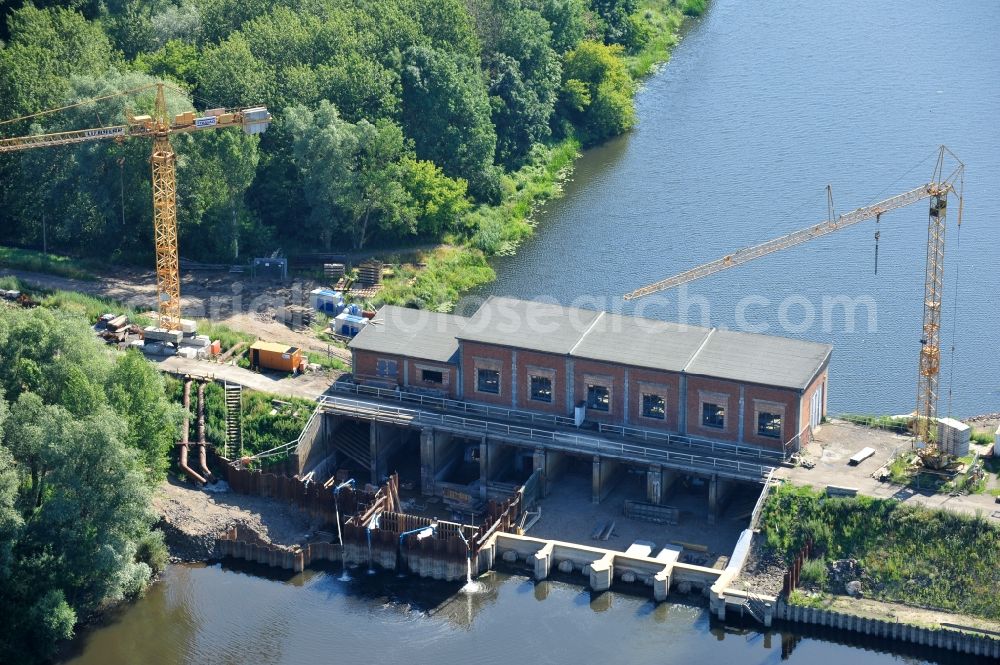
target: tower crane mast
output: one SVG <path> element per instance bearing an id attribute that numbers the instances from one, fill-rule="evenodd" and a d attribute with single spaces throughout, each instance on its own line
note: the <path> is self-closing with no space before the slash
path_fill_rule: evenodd
<path id="1" fill-rule="evenodd" d="M 141 137 L 152 138 L 151 158 L 155 249 L 158 302 L 158 326 L 169 331 L 179 330 L 181 315 L 179 263 L 177 237 L 176 177 L 176 156 L 170 141 L 172 134 L 240 126 L 248 134 L 263 133 L 272 118 L 264 106 L 229 110 L 220 108 L 206 111 L 199 117 L 193 112 L 182 113 L 171 118 L 168 112 L 163 83 L 157 83 L 99 98 L 103 99 L 155 89 L 155 102 L 152 116 L 127 114 L 126 124 L 0 139 L 0 154 L 42 147 L 68 145 L 111 139 L 118 141 Z M 63 110 L 69 106 L 4 121 L 1 125 Z M 98 100 L 88 100 L 74 106 Z"/>
<path id="2" fill-rule="evenodd" d="M 946 146 L 940 146 L 932 180 L 916 188 L 827 220 L 823 222 L 735 252 L 640 288 L 623 296 L 627 300 L 642 297 L 687 283 L 835 232 L 873 218 L 878 219 L 885 213 L 930 198 L 924 284 L 923 320 L 918 372 L 915 430 L 917 441 L 923 444 L 919 452 L 925 465 L 938 468 L 947 463 L 947 456 L 942 454 L 934 442 L 933 426 L 937 413 L 940 355 L 941 308 L 943 290 L 946 219 L 949 193 L 956 193 L 959 204 L 956 222 L 960 227 L 962 216 L 964 165 Z M 949 157 L 956 163 L 954 169 L 946 176 L 945 161 Z"/>

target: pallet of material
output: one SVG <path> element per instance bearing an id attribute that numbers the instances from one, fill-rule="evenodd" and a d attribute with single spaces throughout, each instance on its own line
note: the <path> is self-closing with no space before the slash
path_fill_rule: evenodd
<path id="1" fill-rule="evenodd" d="M 358 281 L 365 286 L 371 286 L 381 284 L 383 265 L 380 261 L 368 261 L 358 266 Z"/>
<path id="2" fill-rule="evenodd" d="M 679 510 L 675 507 L 653 504 L 631 500 L 626 500 L 624 504 L 624 512 L 625 516 L 630 518 L 654 523 L 676 525 L 679 521 Z"/>
<path id="3" fill-rule="evenodd" d="M 381 289 L 383 285 L 379 284 L 366 286 L 360 284 L 351 288 L 348 292 L 350 296 L 361 299 L 374 297 Z"/>

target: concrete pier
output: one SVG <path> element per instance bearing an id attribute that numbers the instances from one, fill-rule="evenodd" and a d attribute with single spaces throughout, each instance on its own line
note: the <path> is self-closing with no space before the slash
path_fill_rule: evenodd
<path id="1" fill-rule="evenodd" d="M 534 566 L 534 580 L 539 581 L 544 580 L 549 576 L 552 563 L 553 543 L 548 543 L 535 553 L 533 558 Z"/>
<path id="2" fill-rule="evenodd" d="M 614 460 L 597 456 L 593 456 L 592 479 L 592 504 L 599 504 L 604 500 L 614 487 L 618 479 L 617 473 L 619 469 L 620 464 Z"/>
<path id="3" fill-rule="evenodd" d="M 614 554 L 608 551 L 603 557 L 591 563 L 589 570 L 589 577 L 591 589 L 596 592 L 601 592 L 609 590 L 613 579 L 613 572 Z"/>
<path id="4" fill-rule="evenodd" d="M 709 481 L 708 504 L 709 502 L 708 521 L 708 525 L 714 525 L 720 514 L 725 508 L 732 494 L 733 486 L 732 482 L 722 478 L 717 475 L 713 475 Z"/>
<path id="5" fill-rule="evenodd" d="M 507 533 L 497 533 L 490 539 L 505 562 L 527 561 L 531 566 L 534 578 L 540 581 L 550 576 L 553 564 L 562 573 L 581 571 L 587 576 L 591 589 L 596 592 L 608 591 L 616 576 L 624 582 L 640 582 L 653 588 L 654 600 L 661 601 L 666 599 L 672 585 L 677 584 L 686 589 L 696 588 L 709 589 L 724 572 L 721 570 L 677 562 L 677 555 L 650 557 L 573 543 L 536 538 Z"/>

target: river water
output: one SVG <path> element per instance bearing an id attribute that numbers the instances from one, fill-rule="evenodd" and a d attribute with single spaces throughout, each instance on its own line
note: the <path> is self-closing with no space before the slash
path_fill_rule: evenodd
<path id="1" fill-rule="evenodd" d="M 964 0 L 960 3 L 914 0 L 767 3 L 743 0 L 712 0 L 707 16 L 689 32 L 667 68 L 647 82 L 638 96 L 638 127 L 631 134 L 584 154 L 562 196 L 540 210 L 536 235 L 511 256 L 494 262 L 499 278 L 482 293 L 545 298 L 602 309 L 622 307 L 621 294 L 744 247 L 827 219 L 826 184 L 832 185 L 836 212 L 844 212 L 913 188 L 932 179 L 934 149 L 945 143 L 966 163 L 964 221 L 960 235 L 951 225 L 947 237 L 940 413 L 948 412 L 948 389 L 953 388 L 952 412 L 959 417 L 1000 410 L 1000 322 L 997 306 L 1000 283 L 1000 41 L 1000 4 L 994 0 Z M 874 268 L 874 222 L 868 222 L 665 293 L 625 304 L 623 308 L 657 318 L 756 330 L 834 344 L 829 395 L 830 412 L 906 413 L 915 406 L 928 211 L 926 201 L 883 215 L 877 274 Z M 857 304 L 853 330 L 836 298 Z"/>
<path id="2" fill-rule="evenodd" d="M 744 0 L 713 0 L 708 14 L 691 28 L 669 66 L 648 81 L 638 96 L 639 125 L 634 133 L 584 154 L 561 197 L 540 210 L 537 234 L 513 257 L 497 260 L 498 281 L 485 291 L 615 309 L 620 294 L 738 248 L 826 218 L 825 184 L 832 183 L 837 210 L 845 211 L 928 181 L 933 164 L 927 159 L 941 142 L 950 146 L 968 165 L 964 230 L 949 233 L 945 348 L 951 347 L 953 320 L 958 322 L 953 385 L 950 352 L 945 352 L 944 389 L 954 385 L 953 410 L 958 415 L 1000 410 L 997 303 L 1000 188 L 1000 49 L 997 42 L 1000 2 L 968 0 L 948 6 L 934 0 L 763 3 Z M 479 595 L 462 594 L 456 586 L 379 576 L 341 583 L 336 574 L 309 572 L 283 580 L 217 566 L 172 566 L 145 598 L 73 643 L 64 660 L 78 665 L 146 664 L 370 662 L 455 663 L 763 663 L 820 663 L 957 662 L 961 660 L 896 644 L 842 643 L 843 635 L 730 633 L 711 625 L 705 609 L 612 592 L 593 599 L 583 586 L 490 575 Z M 923 203 L 884 216 L 877 277 L 874 273 L 874 226 L 869 223 L 712 277 L 639 310 L 648 316 L 725 326 L 744 323 L 769 332 L 835 343 L 830 396 L 831 411 L 903 412 L 913 409 L 927 212 Z M 823 299 L 838 296 L 873 304 L 874 326 L 861 305 L 853 332 L 836 310 L 823 325 Z M 747 295 L 759 296 L 741 317 L 738 308 Z M 955 274 L 961 274 L 955 319 Z"/>
<path id="3" fill-rule="evenodd" d="M 311 571 L 285 579 L 268 578 L 255 568 L 213 566 L 170 566 L 163 581 L 114 622 L 80 637 L 65 662 L 75 665 L 203 665 L 336 663 L 489 664 L 527 663 L 588 665 L 592 663 L 669 664 L 760 663 L 786 661 L 811 665 L 844 662 L 861 665 L 901 662 L 972 663 L 951 654 L 896 645 L 902 652 L 891 654 L 868 642 L 841 643 L 795 633 L 762 634 L 713 624 L 702 606 L 673 603 L 655 604 L 646 597 L 608 592 L 594 599 L 580 583 L 544 582 L 536 585 L 527 578 L 490 573 L 479 580 L 480 592 L 468 595 L 451 585 L 385 575 L 368 576 L 358 570 L 355 581 L 339 581 L 339 572 Z"/>

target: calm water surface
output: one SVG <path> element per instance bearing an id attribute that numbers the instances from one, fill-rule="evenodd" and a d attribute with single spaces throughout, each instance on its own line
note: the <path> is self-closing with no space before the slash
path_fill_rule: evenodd
<path id="1" fill-rule="evenodd" d="M 545 295 L 569 303 L 586 294 L 594 307 L 611 307 L 620 294 L 735 249 L 826 218 L 825 184 L 832 183 L 838 210 L 847 210 L 928 181 L 934 147 L 945 142 L 967 162 L 965 225 L 960 236 L 949 230 L 945 350 L 956 322 L 953 410 L 958 415 L 1000 410 L 997 302 L 1000 189 L 1000 41 L 1000 1 L 970 0 L 946 5 L 930 0 L 913 0 L 769 3 L 743 0 L 713 0 L 709 13 L 689 33 L 667 69 L 649 80 L 638 97 L 639 125 L 634 133 L 585 154 L 562 198 L 552 202 L 538 216 L 538 232 L 514 257 L 496 261 L 499 278 L 486 292 L 527 297 Z M 218 567 L 174 567 L 147 596 L 108 625 L 81 636 L 65 661 L 82 665 L 365 662 L 454 663 L 765 663 L 917 663 L 940 657 L 893 643 L 889 654 L 831 635 L 728 633 L 710 625 L 706 610 L 611 593 L 595 599 L 579 586 L 494 576 L 478 596 L 461 595 L 453 586 L 379 577 L 343 583 L 335 575 L 311 572 L 281 581 Z M 704 297 L 712 325 L 734 326 L 739 299 L 756 293 L 773 303 L 750 308 L 747 318 L 773 332 L 834 343 L 830 410 L 901 412 L 913 409 L 927 210 L 922 203 L 884 217 L 878 275 L 874 275 L 871 223 L 693 284 L 686 295 L 690 303 Z M 871 331 L 863 307 L 856 331 L 845 331 L 843 318 L 801 327 L 811 305 L 820 320 L 823 296 L 871 297 L 877 320 Z M 670 294 L 671 303 L 642 311 L 648 315 L 677 320 L 679 294 Z M 797 331 L 780 327 L 780 302 L 791 296 L 802 297 L 784 312 Z M 951 353 L 945 353 L 944 387 L 949 385 Z M 690 306 L 688 321 L 699 323 L 700 308 Z M 955 316 L 955 274 L 961 275 Z"/>
<path id="2" fill-rule="evenodd" d="M 964 221 L 960 237 L 952 226 L 948 232 L 941 412 L 948 411 L 947 389 L 953 385 L 953 414 L 961 416 L 1000 410 L 1000 322 L 997 306 L 1000 287 L 1000 1 L 968 0 L 958 3 L 912 0 L 771 3 L 745 0 L 712 0 L 708 14 L 687 36 L 667 68 L 649 80 L 638 97 L 639 126 L 631 134 L 585 154 L 562 198 L 549 203 L 537 217 L 538 231 L 515 255 L 495 262 L 499 278 L 483 292 L 522 297 L 547 296 L 568 304 L 584 295 L 583 306 L 610 308 L 621 294 L 743 247 L 826 219 L 825 185 L 832 184 L 837 212 L 844 212 L 930 181 L 934 164 L 926 158 L 944 143 L 967 163 Z M 623 307 L 656 318 L 702 323 L 699 298 L 709 306 L 706 324 L 737 327 L 736 305 L 746 295 L 769 299 L 745 309 L 747 322 L 775 333 L 835 344 L 829 394 L 831 412 L 906 412 L 914 409 L 921 320 L 927 217 L 925 202 L 883 216 L 877 277 L 874 270 L 874 221 L 689 284 L 686 308 L 678 291 L 668 292 L 669 304 L 640 300 Z M 847 330 L 842 308 L 834 309 L 823 325 L 823 296 L 857 298 L 874 303 L 875 324 L 870 327 L 866 308 L 860 306 L 854 332 Z M 949 347 L 955 339 L 953 381 Z M 961 277 L 956 301 L 955 276 Z"/>
<path id="3" fill-rule="evenodd" d="M 946 654 L 909 651 L 907 656 L 875 651 L 875 645 L 845 644 L 790 633 L 766 635 L 713 625 L 702 607 L 668 603 L 656 604 L 644 597 L 606 592 L 595 599 L 581 586 L 558 582 L 534 583 L 523 577 L 490 574 L 481 579 L 482 592 L 467 595 L 456 586 L 381 575 L 342 582 L 338 572 L 309 572 L 281 581 L 217 565 L 206 567 L 173 566 L 147 596 L 112 624 L 80 637 L 66 663 L 85 665 L 140 663 L 148 665 L 214 664 L 268 664 L 402 662 L 415 664 L 500 663 L 576 664 L 604 663 L 655 664 L 775 663 L 781 661 L 811 665 L 849 662 L 853 665 L 870 665 L 899 662 L 969 663 Z"/>

